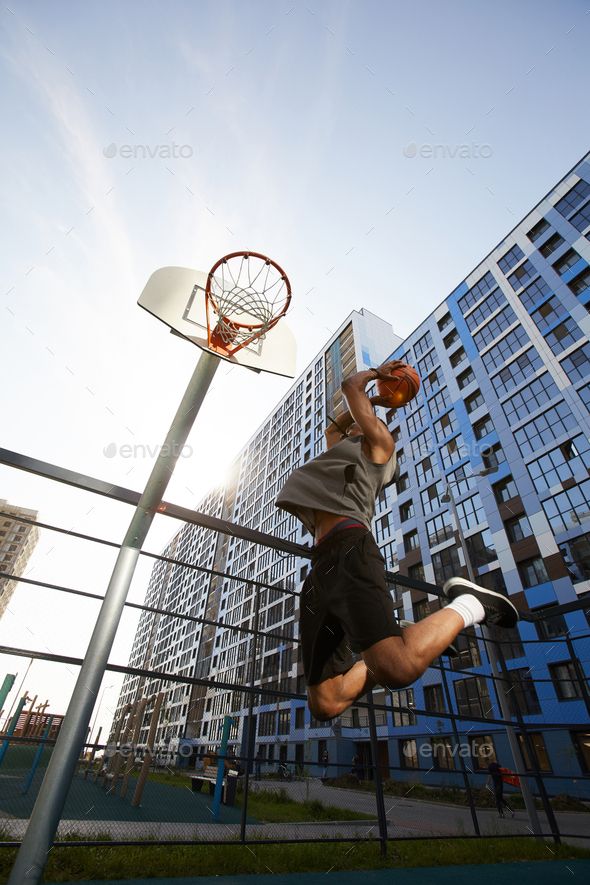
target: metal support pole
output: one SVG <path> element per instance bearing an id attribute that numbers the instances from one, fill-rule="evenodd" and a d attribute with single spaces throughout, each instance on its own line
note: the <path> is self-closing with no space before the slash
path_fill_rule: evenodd
<path id="1" fill-rule="evenodd" d="M 253 691 L 249 691 L 246 748 L 246 764 L 245 769 L 240 831 L 240 841 L 245 844 L 246 838 L 247 806 L 248 797 L 250 768 L 253 754 L 255 734 L 253 729 L 254 723 L 253 712 L 255 695 Z M 250 688 L 253 689 L 255 684 L 256 668 L 258 657 L 257 653 L 260 609 L 260 588 L 255 585 L 253 632 L 251 642 L 252 649 L 250 667 Z"/>
<path id="2" fill-rule="evenodd" d="M 451 723 L 463 777 L 466 793 L 468 800 L 474 828 L 476 835 L 480 836 L 481 834 L 470 782 L 466 768 L 466 764 L 461 751 L 461 744 L 456 719 L 452 716 Z M 450 713 L 453 713 L 452 701 L 446 672 L 443 666 L 440 671 L 448 709 Z"/>
<path id="3" fill-rule="evenodd" d="M 222 798 L 223 782 L 226 777 L 225 767 L 225 763 L 227 752 L 227 746 L 231 728 L 234 722 L 233 718 L 229 716 L 224 717 L 220 748 L 217 757 L 217 776 L 212 806 L 213 817 L 215 821 L 219 821 L 220 807 Z M 226 783 L 226 791 L 227 789 L 227 781 Z"/>
<path id="4" fill-rule="evenodd" d="M 135 759 L 138 747 L 139 738 L 143 722 L 145 710 L 148 700 L 146 697 L 137 702 L 137 708 L 135 714 L 135 720 L 132 741 L 131 752 L 128 758 L 123 772 L 123 776 L 120 791 L 120 797 L 125 798 L 128 787 L 129 777 L 135 766 Z"/>
<path id="5" fill-rule="evenodd" d="M 16 728 L 20 716 L 28 699 L 27 693 L 20 699 L 15 712 L 5 732 L 7 737 L 12 736 Z M 10 743 L 9 739 L 6 739 L 2 744 L 0 748 L 0 765 L 1 765 L 5 756 Z"/>
<path id="6" fill-rule="evenodd" d="M 482 625 L 482 632 L 493 676 L 493 681 L 502 717 L 507 722 L 512 719 L 512 715 L 506 692 L 506 687 L 500 676 L 498 661 L 498 650 L 488 627 Z M 470 581 L 477 583 L 475 574 L 459 518 L 453 494 L 451 488 L 447 484 L 447 492 L 459 540 L 463 553 L 468 576 Z M 524 776 L 521 780 L 521 789 L 531 828 L 535 835 L 540 836 L 542 830 L 533 795 L 529 787 L 527 780 Z M 523 758 L 514 728 L 510 725 L 506 725 L 506 733 L 511 752 L 514 768 L 517 773 L 524 774 L 525 768 Z"/>
<path id="7" fill-rule="evenodd" d="M 0 689 L 0 711 L 3 710 L 5 701 L 12 688 L 16 678 L 16 674 L 6 674 Z"/>
<path id="8" fill-rule="evenodd" d="M 154 708 L 152 712 L 149 731 L 147 739 L 147 744 L 142 764 L 131 803 L 132 807 L 138 807 L 140 804 L 145 783 L 147 779 L 153 756 L 153 750 L 160 714 L 161 708 L 164 698 L 164 693 L 160 692 L 155 699 Z"/>
<path id="9" fill-rule="evenodd" d="M 162 500 L 177 461 L 220 362 L 220 358 L 204 350 L 200 357 L 140 499 L 122 544 L 63 723 L 22 843 L 8 881 L 8 885 L 38 885 L 57 830 L 71 781 L 112 647 L 141 549 Z"/>
<path id="10" fill-rule="evenodd" d="M 39 745 L 36 752 L 31 768 L 24 782 L 21 792 L 22 795 L 26 795 L 32 783 L 43 753 L 45 743 L 50 733 L 53 717 L 49 717 L 48 721 Z"/>
<path id="11" fill-rule="evenodd" d="M 383 790 L 383 781 L 378 756 L 378 743 L 372 692 L 371 690 L 366 693 L 368 705 L 368 717 L 370 737 L 371 752 L 373 760 L 373 768 L 375 780 L 375 788 L 378 822 L 380 842 L 380 852 L 381 856 L 386 856 L 387 852 L 387 841 L 388 837 L 387 822 Z"/>

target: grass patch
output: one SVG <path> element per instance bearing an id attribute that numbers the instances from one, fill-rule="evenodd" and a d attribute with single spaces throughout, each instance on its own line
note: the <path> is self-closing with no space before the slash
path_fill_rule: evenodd
<path id="1" fill-rule="evenodd" d="M 419 782 L 405 781 L 396 781 L 392 779 L 386 779 L 383 784 L 384 793 L 396 796 L 406 796 L 411 789 L 411 800 L 421 799 L 427 801 L 468 806 L 466 791 L 455 787 L 429 787 Z M 337 778 L 328 779 L 323 782 L 327 785 L 339 788 L 354 789 L 374 793 L 375 787 L 372 781 L 358 781 L 353 775 L 344 775 Z M 550 799 L 554 811 L 565 811 L 590 812 L 590 807 L 576 798 L 566 795 L 558 795 Z M 473 788 L 472 792 L 476 806 L 483 808 L 496 808 L 493 792 L 485 788 Z M 525 804 L 521 793 L 504 792 L 505 798 L 515 810 L 525 809 Z M 542 809 L 543 805 L 540 799 L 535 799 L 537 808 Z"/>
<path id="2" fill-rule="evenodd" d="M 387 858 L 380 857 L 378 845 L 365 842 L 353 843 L 303 843 L 299 845 L 265 845 L 243 846 L 230 843 L 219 846 L 148 846 L 143 847 L 52 849 L 45 873 L 46 880 L 55 882 L 74 881 L 84 879 L 113 879 L 165 877 L 226 875 L 268 873 L 269 868 L 276 874 L 291 872 L 338 871 L 506 862 L 528 860 L 590 858 L 590 851 L 565 845 L 546 845 L 533 839 L 498 839 L 485 840 L 428 840 L 389 844 Z M 0 853 L 0 882 L 5 883 L 16 853 L 12 849 Z"/>
<path id="3" fill-rule="evenodd" d="M 275 822 L 347 821 L 358 820 L 377 820 L 376 815 L 372 815 L 353 810 L 325 804 L 317 800 L 299 802 L 290 797 L 284 789 L 276 791 L 266 791 L 258 790 L 248 794 L 248 815 L 256 819 L 258 823 Z M 239 794 L 236 798 L 236 806 L 241 807 L 243 794 Z"/>

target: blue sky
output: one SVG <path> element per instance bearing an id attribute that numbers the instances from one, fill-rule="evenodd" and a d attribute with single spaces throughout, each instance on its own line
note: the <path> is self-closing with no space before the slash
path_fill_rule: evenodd
<path id="1" fill-rule="evenodd" d="M 587 2 L 500 3 L 256 2 L 11 3 L 0 12 L 3 135 L 1 329 L 3 359 L 13 381 L 1 386 L 2 446 L 141 490 L 152 464 L 151 457 L 106 456 L 106 447 L 153 447 L 162 441 L 198 354 L 137 308 L 135 300 L 153 269 L 169 264 L 207 269 L 221 254 L 244 247 L 269 253 L 286 268 L 294 287 L 294 308 L 289 320 L 298 338 L 298 365 L 302 370 L 350 310 L 364 306 L 391 322 L 397 335 L 407 336 L 572 165 L 588 150 L 587 52 L 590 17 Z M 220 368 L 167 496 L 193 508 L 284 392 L 288 381 Z M 1 638 L 69 654 L 84 654 L 96 608 L 20 587 L 0 628 Z M 0 468 L 0 497 L 37 509 L 44 520 L 120 541 L 130 515 L 126 508 Z M 108 580 L 113 555 L 46 535 L 32 561 L 29 576 L 102 592 Z M 57 708 L 65 704 L 74 675 L 33 665 L 31 688 L 49 693 Z M 127 615 L 112 660 L 125 661 L 135 620 Z M 149 549 L 159 550 L 174 528 L 160 519 L 150 535 Z M 133 584 L 132 598 L 142 599 L 148 572 L 144 567 Z"/>

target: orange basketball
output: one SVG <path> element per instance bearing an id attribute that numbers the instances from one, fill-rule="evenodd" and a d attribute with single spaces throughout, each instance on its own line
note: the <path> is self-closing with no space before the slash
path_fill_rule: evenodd
<path id="1" fill-rule="evenodd" d="M 420 379 L 415 369 L 410 366 L 404 365 L 395 368 L 386 380 L 382 378 L 378 378 L 376 382 L 377 388 L 379 395 L 389 399 L 393 407 L 400 407 L 405 405 L 413 399 L 418 393 L 420 386 Z"/>

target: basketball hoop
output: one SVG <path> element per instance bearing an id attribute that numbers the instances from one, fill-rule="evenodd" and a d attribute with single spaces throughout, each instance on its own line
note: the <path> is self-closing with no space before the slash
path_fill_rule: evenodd
<path id="1" fill-rule="evenodd" d="M 207 323 L 207 341 L 210 349 L 224 355 L 232 355 L 256 340 L 263 339 L 265 334 L 283 317 L 289 306 L 291 298 L 291 285 L 283 269 L 271 259 L 259 253 L 251 252 L 233 252 L 218 260 L 208 274 L 205 292 Z"/>

